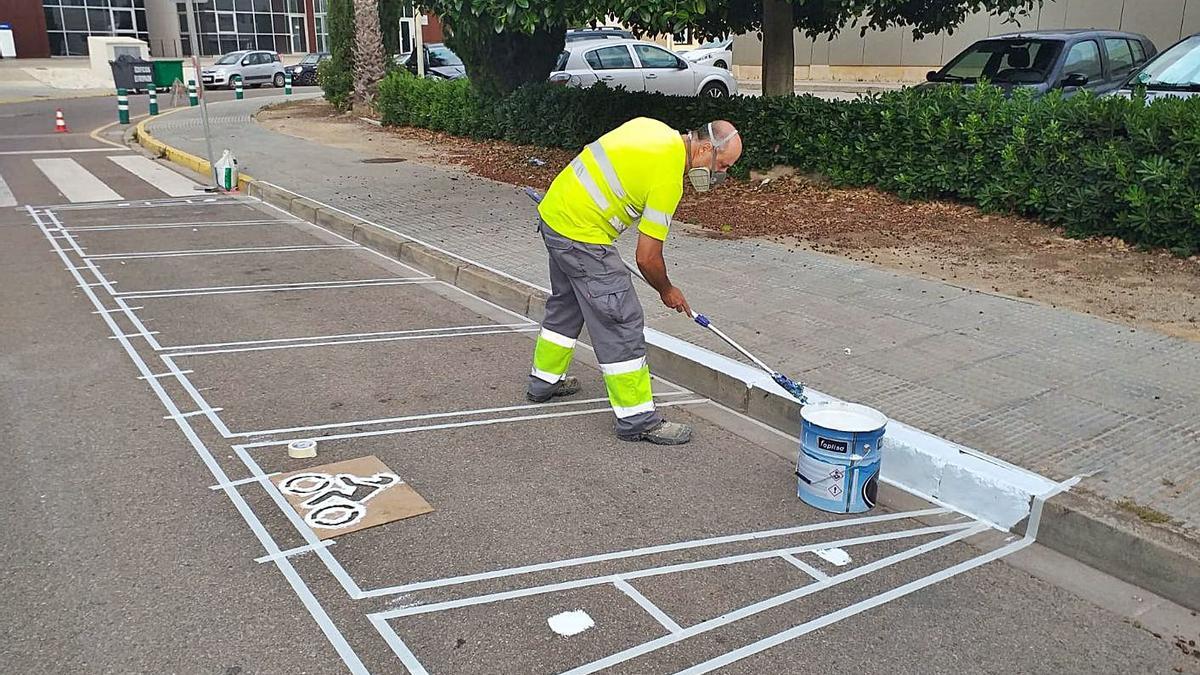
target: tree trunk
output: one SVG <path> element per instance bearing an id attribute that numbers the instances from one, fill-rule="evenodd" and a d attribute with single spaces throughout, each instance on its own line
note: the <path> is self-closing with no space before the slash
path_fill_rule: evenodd
<path id="1" fill-rule="evenodd" d="M 762 32 L 763 38 L 762 61 L 763 72 L 762 76 L 763 96 L 793 95 L 794 91 L 794 50 L 793 35 L 794 25 L 791 2 L 787 0 L 762 0 Z"/>
<path id="2" fill-rule="evenodd" d="M 513 31 L 495 32 L 490 20 L 485 19 L 469 25 L 461 21 L 456 22 L 447 41 L 450 46 L 463 61 L 472 86 L 476 91 L 489 96 L 501 96 L 511 92 L 525 83 L 546 81 L 564 47 L 565 27 L 539 28 L 529 35 Z"/>
<path id="3" fill-rule="evenodd" d="M 380 29 L 378 7 L 375 0 L 355 0 L 354 5 L 355 36 L 353 69 L 354 77 L 354 99 L 356 103 L 371 104 L 374 97 L 377 85 L 384 75 L 382 38 Z"/>

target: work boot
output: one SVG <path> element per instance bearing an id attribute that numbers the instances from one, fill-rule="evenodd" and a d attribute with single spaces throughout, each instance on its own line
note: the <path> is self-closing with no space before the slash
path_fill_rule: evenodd
<path id="1" fill-rule="evenodd" d="M 680 445 L 688 443 L 691 438 L 692 430 L 691 426 L 686 424 L 662 421 L 658 426 L 635 435 L 627 436 L 617 435 L 621 440 L 634 442 L 639 441 L 646 441 L 658 445 Z"/>
<path id="2" fill-rule="evenodd" d="M 579 380 L 573 376 L 568 376 L 554 385 L 555 388 L 548 394 L 538 397 L 527 391 L 526 396 L 527 400 L 536 403 L 541 403 L 546 402 L 553 398 L 570 396 L 579 392 L 581 388 Z"/>

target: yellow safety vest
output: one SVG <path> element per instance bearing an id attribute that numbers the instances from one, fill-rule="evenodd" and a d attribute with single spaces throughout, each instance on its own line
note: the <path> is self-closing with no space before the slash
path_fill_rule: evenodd
<path id="1" fill-rule="evenodd" d="M 665 242 L 673 214 L 682 196 L 686 156 L 686 148 L 680 134 L 662 122 L 647 118 L 636 118 L 620 126 L 589 145 L 556 177 L 539 207 L 541 219 L 560 235 L 584 243 L 609 245 L 636 220 L 639 232 Z"/>

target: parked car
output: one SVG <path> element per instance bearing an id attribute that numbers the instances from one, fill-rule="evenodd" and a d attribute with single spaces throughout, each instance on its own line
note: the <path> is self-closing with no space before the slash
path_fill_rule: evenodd
<path id="1" fill-rule="evenodd" d="M 1036 97 L 1061 88 L 1068 96 L 1084 89 L 1103 95 L 1119 89 L 1131 73 L 1156 54 L 1155 45 L 1145 36 L 1128 32 L 1097 30 L 1064 30 L 1023 32 L 992 37 L 976 42 L 939 70 L 928 72 L 926 87 L 949 83 L 970 86 L 983 78 L 1010 94 L 1018 88 L 1032 89 Z"/>
<path id="2" fill-rule="evenodd" d="M 317 71 L 319 64 L 330 59 L 332 54 L 326 52 L 306 54 L 296 66 L 289 66 L 288 68 L 292 73 L 292 80 L 294 85 L 299 86 L 308 86 L 317 84 Z"/>
<path id="3" fill-rule="evenodd" d="M 698 48 L 678 53 L 681 57 L 692 63 L 712 66 L 728 70 L 732 61 L 732 51 L 733 37 L 701 44 Z"/>
<path id="4" fill-rule="evenodd" d="M 565 39 L 567 43 L 599 39 L 634 39 L 635 37 L 631 32 L 623 28 L 602 26 L 602 27 L 570 29 L 566 31 Z"/>
<path id="5" fill-rule="evenodd" d="M 548 81 L 569 86 L 589 87 L 600 81 L 613 88 L 623 88 L 629 91 L 647 91 L 673 95 L 721 98 L 738 93 L 737 83 L 729 71 L 711 66 L 690 63 L 671 52 L 655 44 L 637 40 L 619 39 L 603 39 L 568 44 L 568 48 L 561 55 Z"/>
<path id="6" fill-rule="evenodd" d="M 219 58 L 212 66 L 201 69 L 201 78 L 204 86 L 209 88 L 232 87 L 239 78 L 245 86 L 257 87 L 263 84 L 272 84 L 276 87 L 283 87 L 285 83 L 284 67 L 278 54 L 274 52 L 257 50 L 242 50 L 228 53 Z"/>
<path id="7" fill-rule="evenodd" d="M 460 79 L 466 77 L 466 69 L 460 58 L 451 50 L 442 43 L 431 43 L 423 45 L 425 72 L 427 78 Z M 401 56 L 398 63 L 416 75 L 417 65 L 412 52 Z"/>
<path id="8" fill-rule="evenodd" d="M 1134 74 L 1118 92 L 1120 96 L 1131 97 L 1135 88 L 1144 89 L 1148 100 L 1161 97 L 1172 97 L 1189 98 L 1200 94 L 1200 32 L 1185 38 L 1159 54 Z"/>

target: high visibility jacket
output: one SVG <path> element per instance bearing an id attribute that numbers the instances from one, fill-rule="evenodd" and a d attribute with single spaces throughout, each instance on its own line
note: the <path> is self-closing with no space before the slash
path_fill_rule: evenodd
<path id="1" fill-rule="evenodd" d="M 556 177 L 539 207 L 539 215 L 549 227 L 564 237 L 584 243 L 609 245 L 625 230 L 636 223 L 640 232 L 659 240 L 666 239 L 674 212 L 682 196 L 686 156 L 685 145 L 679 133 L 659 121 L 647 118 L 636 118 L 620 126 L 589 145 Z"/>

